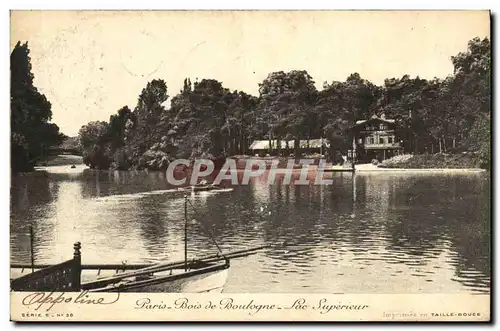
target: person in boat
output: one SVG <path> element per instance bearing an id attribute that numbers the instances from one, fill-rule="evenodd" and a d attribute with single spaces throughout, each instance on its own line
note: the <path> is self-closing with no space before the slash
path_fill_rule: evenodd
<path id="1" fill-rule="evenodd" d="M 221 187 L 218 185 L 216 185 L 205 180 L 203 180 L 198 184 L 190 187 L 193 192 L 198 191 L 203 191 L 215 189 Z"/>

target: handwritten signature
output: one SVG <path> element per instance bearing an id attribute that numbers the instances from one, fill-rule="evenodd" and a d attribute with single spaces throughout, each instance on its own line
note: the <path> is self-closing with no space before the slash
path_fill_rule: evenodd
<path id="1" fill-rule="evenodd" d="M 55 292 L 38 292 L 30 294 L 22 299 L 22 305 L 35 307 L 35 311 L 39 310 L 43 305 L 44 309 L 47 306 L 46 311 L 50 311 L 55 305 L 60 304 L 68 304 L 101 305 L 109 305 L 115 303 L 119 300 L 120 296 L 120 292 L 117 292 L 117 298 L 113 301 L 106 301 L 104 297 L 97 297 L 88 293 L 90 292 L 86 290 L 81 292 L 76 295 L 69 294 L 66 292 L 61 292 L 56 294 Z"/>

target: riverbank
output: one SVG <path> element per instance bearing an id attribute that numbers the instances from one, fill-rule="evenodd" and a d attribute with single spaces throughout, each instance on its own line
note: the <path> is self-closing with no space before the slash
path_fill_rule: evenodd
<path id="1" fill-rule="evenodd" d="M 68 166 L 75 165 L 79 165 L 83 164 L 83 160 L 82 156 L 75 155 L 71 155 L 61 154 L 63 155 L 58 155 L 50 156 L 46 159 L 39 162 L 38 167 L 43 166 L 43 167 L 50 166 L 57 166 L 70 165 Z"/>
<path id="2" fill-rule="evenodd" d="M 355 170 L 357 173 L 362 172 L 371 172 L 394 173 L 475 173 L 486 172 L 486 169 L 476 168 L 399 168 L 379 167 L 375 165 L 371 164 L 357 164 Z"/>
<path id="3" fill-rule="evenodd" d="M 399 155 L 384 161 L 376 166 L 377 168 L 386 169 L 428 169 L 433 170 L 460 169 L 483 169 L 488 168 L 476 154 L 472 153 L 449 154 L 437 153 L 438 154 L 404 155 Z"/>
<path id="4" fill-rule="evenodd" d="M 480 167 L 478 162 L 473 155 L 467 154 L 457 154 L 453 155 L 439 154 L 432 155 L 400 155 L 387 160 L 379 164 L 355 164 L 355 172 L 482 172 L 487 170 Z M 252 163 L 250 168 L 254 171 L 259 168 L 258 161 L 263 161 L 267 170 L 275 166 L 280 169 L 284 169 L 288 167 L 289 161 L 294 161 L 292 169 L 299 171 L 304 166 L 299 163 L 299 159 L 284 157 L 265 157 L 243 156 L 232 156 L 225 161 L 234 161 L 238 171 L 245 170 L 249 162 Z M 60 155 L 46 161 L 46 166 L 83 165 L 81 157 L 73 155 Z M 324 164 L 325 171 L 347 171 L 351 170 L 350 164 L 336 165 L 328 162 Z M 320 158 L 310 157 L 308 166 L 310 170 L 314 171 L 318 168 L 320 161 L 325 159 Z M 183 172 L 182 166 L 175 169 Z M 162 171 L 149 169 L 145 171 Z M 220 169 L 222 163 L 215 168 Z M 127 171 L 138 171 L 135 169 L 130 169 Z"/>

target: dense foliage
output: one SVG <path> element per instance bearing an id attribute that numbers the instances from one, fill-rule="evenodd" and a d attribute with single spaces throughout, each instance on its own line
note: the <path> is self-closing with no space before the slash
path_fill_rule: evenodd
<path id="1" fill-rule="evenodd" d="M 336 149 L 345 152 L 349 145 L 344 131 L 358 120 L 385 113 L 386 117 L 396 119 L 399 129 L 398 135 L 404 142 L 405 152 L 418 154 L 429 153 L 451 153 L 467 151 L 477 153 L 482 159 L 481 164 L 488 168 L 490 161 L 490 81 L 491 61 L 489 40 L 476 38 L 469 42 L 467 50 L 451 58 L 455 70 L 453 75 L 442 79 L 426 80 L 405 75 L 400 78 L 386 79 L 383 86 L 377 86 L 354 73 L 343 82 L 325 82 L 321 91 L 317 91 L 312 77 L 306 71 L 272 72 L 259 86 L 259 96 L 255 97 L 240 91 L 230 91 L 217 80 L 205 79 L 191 83 L 190 79 L 186 79 L 182 90 L 171 99 L 170 108 L 165 105 L 169 98 L 166 82 L 160 79 L 149 82 L 140 95 L 133 111 L 125 106 L 107 122 L 92 122 L 81 128 L 79 137 L 81 144 L 86 151 L 86 163 L 93 167 L 127 169 L 131 167 L 162 169 L 174 158 L 192 158 L 200 156 L 217 158 L 248 153 L 249 146 L 254 139 L 268 139 L 277 142 L 269 154 L 297 155 L 298 151 L 292 151 L 285 143 L 290 140 L 326 138 L 330 140 L 333 154 Z"/>
<path id="2" fill-rule="evenodd" d="M 60 133 L 57 125 L 49 122 L 52 116 L 51 105 L 44 95 L 40 93 L 33 84 L 34 76 L 31 70 L 31 60 L 30 60 L 28 44 L 22 44 L 18 42 L 12 52 L 10 58 L 11 82 L 11 169 L 12 173 L 19 172 L 31 171 L 38 161 L 46 157 L 49 147 L 60 144 L 64 140 L 65 136 Z"/>
<path id="3" fill-rule="evenodd" d="M 439 153 L 433 154 L 399 155 L 389 159 L 385 160 L 377 166 L 384 168 L 420 169 L 452 169 L 475 168 L 481 166 L 481 161 L 478 155 L 465 152 L 453 154 Z"/>

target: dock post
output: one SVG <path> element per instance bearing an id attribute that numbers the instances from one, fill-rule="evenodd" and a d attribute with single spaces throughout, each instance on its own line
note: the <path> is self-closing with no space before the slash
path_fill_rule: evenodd
<path id="1" fill-rule="evenodd" d="M 184 234 L 184 248 L 185 272 L 187 272 L 187 230 L 188 221 L 187 220 L 187 212 L 188 196 L 186 195 L 183 197 L 185 198 L 184 211 L 185 215 Z"/>
<path id="2" fill-rule="evenodd" d="M 353 173 L 355 172 L 355 168 L 356 150 L 356 146 L 355 135 L 353 135 L 352 146 L 352 152 L 351 156 L 352 158 L 351 162 L 352 166 L 352 171 Z"/>
<path id="3" fill-rule="evenodd" d="M 33 226 L 30 226 L 30 258 L 32 270 L 33 274 L 34 272 L 34 246 L 33 248 L 34 239 Z"/>
<path id="4" fill-rule="evenodd" d="M 74 247 L 73 259 L 74 263 L 73 269 L 72 272 L 72 289 L 76 291 L 79 291 L 81 287 L 81 269 L 82 271 L 81 262 L 81 244 L 80 242 L 76 242 L 73 247 Z"/>

